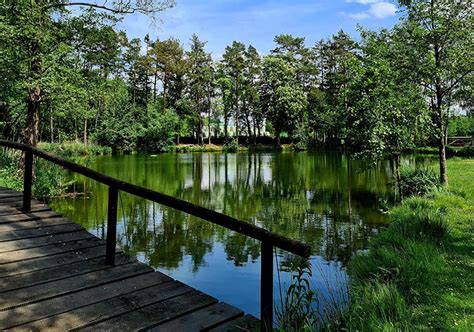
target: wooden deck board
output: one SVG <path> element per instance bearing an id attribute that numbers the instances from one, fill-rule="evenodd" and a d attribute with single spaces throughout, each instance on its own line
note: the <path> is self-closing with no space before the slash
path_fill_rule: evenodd
<path id="1" fill-rule="evenodd" d="M 82 228 L 53 211 L 46 205 L 38 201 L 32 200 L 32 211 L 28 213 L 21 212 L 22 193 L 0 187 L 0 329 L 61 331 L 70 329 L 77 330 L 113 330 L 196 331 L 218 328 L 222 331 L 234 329 L 238 326 L 247 327 L 259 321 L 251 316 L 244 316 L 242 311 L 177 281 L 129 257 L 117 249 L 116 264 L 112 267 L 105 264 L 105 241 L 97 238 Z"/>

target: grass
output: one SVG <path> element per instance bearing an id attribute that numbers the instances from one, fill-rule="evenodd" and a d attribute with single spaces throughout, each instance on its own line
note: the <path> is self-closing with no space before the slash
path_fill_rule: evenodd
<path id="1" fill-rule="evenodd" d="M 112 150 L 110 147 L 106 147 L 92 144 L 85 145 L 81 143 L 74 142 L 52 143 L 44 142 L 38 143 L 38 148 L 43 150 L 66 158 L 77 157 L 83 157 L 99 155 L 108 155 L 112 154 Z"/>
<path id="2" fill-rule="evenodd" d="M 388 228 L 372 241 L 368 251 L 354 258 L 350 266 L 351 284 L 351 299 L 349 309 L 344 315 L 343 326 L 334 326 L 330 329 L 342 329 L 365 331 L 390 330 L 413 330 L 426 329 L 470 331 L 474 330 L 474 159 L 456 159 L 448 160 L 449 189 L 435 189 L 423 197 L 410 197 L 390 212 L 392 221 Z"/>

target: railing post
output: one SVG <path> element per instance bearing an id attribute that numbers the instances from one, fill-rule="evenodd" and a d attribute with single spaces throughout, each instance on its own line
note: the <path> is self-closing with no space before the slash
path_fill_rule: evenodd
<path id="1" fill-rule="evenodd" d="M 261 331 L 272 331 L 273 319 L 273 248 L 272 244 L 264 240 L 261 245 L 261 297 L 260 301 L 261 309 L 260 307 L 261 315 Z"/>
<path id="2" fill-rule="evenodd" d="M 25 212 L 30 212 L 31 208 L 32 189 L 33 167 L 33 155 L 32 151 L 27 150 L 25 151 L 24 168 L 24 176 L 23 199 L 23 203 L 22 210 Z"/>
<path id="3" fill-rule="evenodd" d="M 116 188 L 115 188 L 109 186 L 108 199 L 108 203 L 107 226 L 106 251 L 106 264 L 110 265 L 114 265 L 115 261 L 116 236 L 117 218 L 118 191 Z"/>

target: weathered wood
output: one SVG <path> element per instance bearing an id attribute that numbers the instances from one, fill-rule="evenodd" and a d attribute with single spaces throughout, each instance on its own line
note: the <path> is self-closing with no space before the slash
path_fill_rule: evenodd
<path id="1" fill-rule="evenodd" d="M 11 291 L 3 292 L 0 298 L 0 310 L 14 308 L 29 303 L 37 302 L 43 300 L 75 292 L 93 287 L 93 286 L 102 285 L 118 280 L 126 279 L 128 277 L 153 272 L 153 270 L 143 264 L 135 263 L 119 266 L 112 268 L 108 268 L 63 279 L 23 288 Z"/>
<path id="2" fill-rule="evenodd" d="M 61 217 L 61 214 L 59 214 L 53 211 L 45 211 L 41 212 L 36 212 L 17 214 L 2 216 L 0 218 L 0 224 L 2 224 L 14 222 L 19 222 L 35 220 L 51 218 L 56 218 Z"/>
<path id="3" fill-rule="evenodd" d="M 23 211 L 21 211 L 13 207 L 9 207 L 3 208 L 5 207 L 0 206 L 0 217 L 2 216 L 14 214 L 23 214 Z M 43 204 L 32 204 L 31 211 L 32 213 L 37 212 L 51 211 L 51 208 L 50 208 Z"/>
<path id="4" fill-rule="evenodd" d="M 260 331 L 260 323 L 258 319 L 250 315 L 246 315 L 246 316 L 238 318 L 220 326 L 212 329 L 209 331 L 216 332 L 243 332 L 248 331 L 255 332 Z"/>
<path id="5" fill-rule="evenodd" d="M 24 168 L 23 191 L 23 203 L 22 210 L 29 213 L 31 206 L 32 191 L 33 169 L 33 150 L 25 150 Z"/>
<path id="6" fill-rule="evenodd" d="M 18 222 L 6 223 L 4 224 L 0 223 L 0 233 L 17 231 L 22 230 L 51 227 L 56 226 L 60 226 L 66 224 L 71 224 L 71 221 L 64 218 L 48 218 L 46 219 L 29 220 L 28 222 Z"/>
<path id="7" fill-rule="evenodd" d="M 63 218 L 55 217 L 43 211 L 36 213 L 12 213 L 0 216 L 0 329 L 61 331 L 68 329 L 100 330 L 104 329 L 125 330 L 153 329 L 164 330 L 182 329 L 191 331 L 211 328 L 225 323 L 243 315 L 241 311 L 226 304 L 217 304 L 217 300 L 170 278 L 123 254 L 115 254 L 113 267 L 105 264 L 106 242 L 95 237 L 80 227 Z M 14 208 L 4 204 L 4 211 L 15 212 Z M 47 219 L 34 219 L 40 216 Z"/>
<path id="8" fill-rule="evenodd" d="M 176 281 L 171 281 L 162 283 L 130 293 L 111 298 L 106 300 L 72 310 L 35 322 L 28 324 L 28 328 L 38 329 L 59 330 L 71 329 L 90 326 L 118 316 L 124 315 L 138 308 L 191 292 L 192 288 Z M 136 280 L 131 280 L 128 282 L 133 282 Z"/>
<path id="9" fill-rule="evenodd" d="M 261 331 L 271 331 L 273 322 L 273 247 L 270 243 L 263 241 L 261 247 L 261 288 L 260 292 L 261 322 Z"/>
<path id="10" fill-rule="evenodd" d="M 33 248 L 21 250 L 14 252 L 0 253 L 0 265 L 13 262 L 25 260 L 30 260 L 35 258 L 42 257 L 50 256 L 73 251 L 78 251 L 82 249 L 89 248 L 105 244 L 105 242 L 96 238 L 89 238 L 89 239 L 66 243 L 53 244 L 37 248 Z"/>
<path id="11" fill-rule="evenodd" d="M 105 244 L 100 245 L 100 241 L 97 246 L 72 251 L 55 255 L 30 259 L 3 264 L 1 265 L 0 272 L 0 278 L 4 278 L 10 276 L 20 275 L 26 273 L 62 266 L 77 262 L 98 258 L 105 259 Z"/>
<path id="12" fill-rule="evenodd" d="M 65 233 L 69 233 L 75 231 L 85 231 L 82 227 L 76 224 L 70 223 L 66 223 L 68 224 L 54 225 L 47 227 L 43 227 L 33 228 L 14 230 L 7 232 L 0 232 L 0 242 L 9 241 L 39 237 L 45 236 Z"/>
<path id="13" fill-rule="evenodd" d="M 74 262 L 69 264 L 53 267 L 46 269 L 42 269 L 38 271 L 34 271 L 17 275 L 8 276 L 0 279 L 1 288 L 0 289 L 0 294 L 9 291 L 54 281 L 94 271 L 106 269 L 107 267 L 104 263 L 103 257 L 90 259 L 90 260 Z M 116 261 L 116 265 L 122 265 L 132 263 L 135 261 L 124 254 L 117 254 Z"/>
<path id="14" fill-rule="evenodd" d="M 128 330 L 136 330 L 145 329 L 160 323 L 165 322 L 170 320 L 170 318 L 186 314 L 215 303 L 218 301 L 207 295 L 197 291 L 194 291 L 154 304 L 139 308 L 126 314 L 83 328 L 79 328 L 80 331 L 92 331 L 115 330 L 119 331 Z"/>
<path id="15" fill-rule="evenodd" d="M 93 235 L 83 230 L 74 231 L 74 232 L 58 234 L 44 236 L 24 239 L 19 239 L 15 241 L 10 241 L 0 242 L 0 254 L 6 253 L 11 252 L 9 253 L 15 252 L 16 253 L 23 250 L 33 248 L 40 248 L 37 250 L 41 250 L 41 247 L 47 246 L 53 244 L 60 244 L 82 240 L 94 238 Z"/>
<path id="16" fill-rule="evenodd" d="M 57 315 L 90 305 L 101 303 L 105 301 L 125 294 L 129 294 L 129 303 L 132 303 L 137 298 L 134 294 L 142 289 L 168 282 L 172 279 L 162 274 L 150 273 L 144 274 L 116 281 L 103 285 L 93 287 L 73 293 L 64 295 L 5 311 L 0 311 L 0 328 L 2 329 L 15 327 L 21 324 L 27 324 L 34 321 L 42 322 L 40 320 L 45 319 L 49 322 L 54 322 L 57 320 L 64 323 L 63 316 L 54 317 Z M 64 331 L 67 328 L 59 328 Z M 86 315 L 83 319 L 87 319 Z"/>
<path id="17" fill-rule="evenodd" d="M 181 331 L 196 332 L 209 329 L 216 326 L 237 318 L 243 316 L 243 312 L 225 303 L 221 302 L 198 310 L 184 316 L 172 320 L 154 327 L 149 330 L 154 332 Z"/>
<path id="18" fill-rule="evenodd" d="M 109 187 L 108 194 L 108 203 L 107 226 L 106 251 L 106 264 L 110 265 L 114 265 L 116 242 L 117 215 L 118 194 L 118 190 L 112 187 Z"/>

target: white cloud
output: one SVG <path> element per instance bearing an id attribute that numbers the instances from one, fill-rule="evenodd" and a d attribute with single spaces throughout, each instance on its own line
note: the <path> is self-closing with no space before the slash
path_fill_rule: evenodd
<path id="1" fill-rule="evenodd" d="M 380 19 L 393 16 L 396 14 L 397 7 L 394 4 L 386 2 L 379 2 L 370 5 L 369 13 L 376 18 L 380 18 Z"/>
<path id="2" fill-rule="evenodd" d="M 346 0 L 346 2 L 351 3 L 357 3 L 365 5 L 368 4 L 380 2 L 382 0 Z"/>
<path id="3" fill-rule="evenodd" d="M 345 16 L 356 19 L 366 19 L 371 18 L 382 19 L 390 17 L 396 15 L 397 8 L 394 4 L 381 0 L 346 0 L 346 2 L 351 3 L 355 3 L 370 7 L 366 10 L 361 12 L 352 13 L 342 12 L 339 13 Z"/>
<path id="4" fill-rule="evenodd" d="M 344 12 L 340 12 L 339 14 L 355 19 L 365 19 L 370 18 L 370 16 L 369 14 L 365 12 L 351 13 Z"/>

